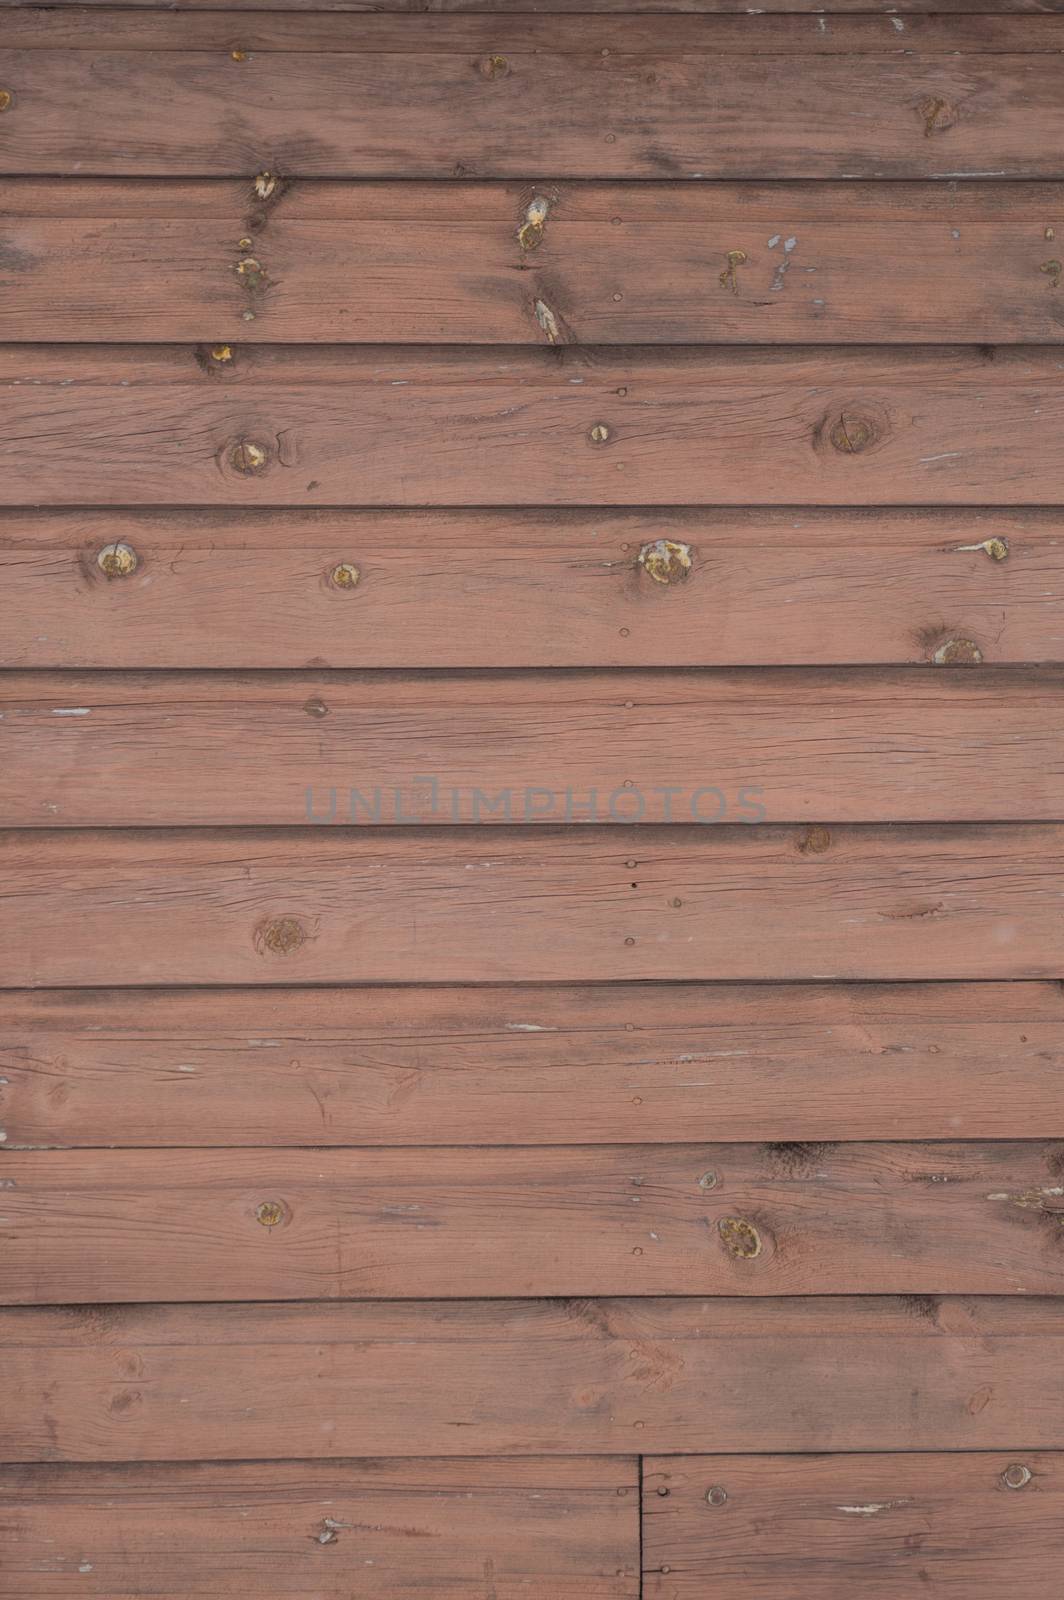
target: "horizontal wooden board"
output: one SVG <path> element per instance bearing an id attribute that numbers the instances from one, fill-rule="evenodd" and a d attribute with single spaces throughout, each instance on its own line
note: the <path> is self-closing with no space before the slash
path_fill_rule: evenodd
<path id="1" fill-rule="evenodd" d="M 1064 407 L 1058 357 L 1054 350 L 912 350 L 689 350 L 589 354 L 581 349 L 478 352 L 472 349 L 253 349 L 211 373 L 182 348 L 8 346 L 0 348 L 0 494 L 4 505 L 178 504 L 225 505 L 650 505 L 763 503 L 797 505 L 1056 504 L 1061 496 L 1057 457 L 1064 444 Z"/>
<path id="2" fill-rule="evenodd" d="M 406 1146 L 471 1143 L 488 1145 L 763 1140 L 802 1144 L 843 1139 L 1064 1138 L 1063 1049 L 1064 994 L 1059 984 L 758 986 L 626 985 L 556 988 L 529 985 L 461 990 L 403 988 L 158 991 L 32 991 L 0 995 L 0 1118 L 8 1151 L 23 1146 Z"/>
<path id="3" fill-rule="evenodd" d="M 58 1600 L 73 1588 L 90 1600 L 228 1600 L 252 1590 L 262 1600 L 410 1600 L 427 1592 L 459 1600 L 526 1600 L 531 1593 L 581 1600 L 634 1600 L 639 1592 L 638 1478 L 635 1460 L 575 1458 L 571 1460 L 365 1461 L 102 1466 L 0 1467 L 0 1523 L 7 1538 L 6 1569 L 24 1600 Z"/>
<path id="4" fill-rule="evenodd" d="M 575 815 L 605 823 L 721 821 L 824 822 L 1050 820 L 1064 818 L 1064 673 L 1059 669 L 930 670 L 923 669 L 689 671 L 664 678 L 657 672 L 466 674 L 13 674 L 0 683 L 0 812 L 9 826 L 245 825 L 565 822 Z"/>
<path id="5" fill-rule="evenodd" d="M 12 1151 L 4 1160 L 2 1304 L 591 1295 L 972 1294 L 1064 1293 L 1064 1145 L 1032 1141 L 1017 1144 L 669 1145 L 333 1151 Z"/>
<path id="6" fill-rule="evenodd" d="M 147 12 L 131 31 L 128 12 L 90 14 L 70 43 L 63 12 L 43 26 L 32 14 L 12 29 L 0 59 L 0 79 L 10 94 L 0 158 L 5 173 L 230 177 L 266 169 L 290 177 L 586 177 L 781 178 L 1064 177 L 1064 112 L 1060 92 L 1061 18 L 945 19 L 896 28 L 889 18 L 676 18 L 404 18 L 287 20 L 287 27 L 235 13 L 173 18 Z"/>
<path id="7" fill-rule="evenodd" d="M 255 983 L 564 981 L 633 979 L 1020 978 L 1064 976 L 1064 829 L 1054 824 L 838 828 L 734 825 L 658 828 L 557 828 L 497 830 L 489 843 L 463 829 L 125 830 L 8 831 L 0 834 L 7 911 L 0 934 L 0 970 L 8 987 Z"/>
<path id="8" fill-rule="evenodd" d="M 13 1308 L 0 1315 L 0 1343 L 6 1387 L 3 1455 L 10 1461 L 152 1460 L 333 1458 L 353 1455 L 613 1454 L 733 1451 L 1060 1449 L 1064 1440 L 1064 1392 L 1057 1379 L 1064 1353 L 1064 1301 L 1059 1299 L 828 1298 L 803 1300 L 511 1301 L 158 1307 Z"/>
<path id="9" fill-rule="evenodd" d="M 897 6 L 884 0 L 833 0 L 832 13 L 865 12 L 900 13 L 909 18 L 931 10 L 938 12 L 1029 14 L 1051 10 L 1051 0 L 933 0 L 898 0 Z M 529 0 L 372 0 L 373 12 L 490 13 L 504 15 L 527 12 Z M 228 0 L 228 11 L 272 11 L 352 13 L 368 15 L 371 0 Z M 750 14 L 742 0 L 640 0 L 640 13 L 677 14 Z M 537 13 L 630 13 L 631 0 L 537 0 Z M 104 7 L 110 10 L 136 5 L 138 9 L 171 8 L 174 0 L 51 0 L 50 8 L 70 15 L 70 6 L 82 9 Z M 811 0 L 773 0 L 775 13 L 821 13 Z M 217 0 L 182 0 L 182 10 L 216 9 Z M 0 0 L 0 10 L 20 8 L 24 0 Z"/>
<path id="10" fill-rule="evenodd" d="M 566 344 L 925 342 L 1060 342 L 1064 337 L 1064 301 L 1056 237 L 1064 238 L 1064 192 L 1059 185 L 764 185 L 750 193 L 745 186 L 672 184 L 500 186 L 486 185 L 295 183 L 266 211 L 249 183 L 13 180 L 0 196 L 0 339 L 13 340 L 371 343 Z"/>
<path id="11" fill-rule="evenodd" d="M 707 1593 L 742 1600 L 836 1600 L 860 1593 L 863 1600 L 906 1600 L 923 1593 L 959 1600 L 996 1600 L 1006 1588 L 1045 1598 L 1053 1594 L 1064 1552 L 1064 1459 L 1055 1454 L 1024 1450 L 1019 1454 L 966 1454 L 652 1458 L 644 1462 L 644 1590 L 647 1600 L 702 1600 Z"/>
<path id="12" fill-rule="evenodd" d="M 1064 21 L 1050 6 L 1007 2 L 980 16 L 980 5 L 965 6 L 963 15 L 950 15 L 950 4 L 920 16 L 922 5 L 911 6 L 908 17 L 876 16 L 873 4 L 850 16 L 850 2 L 812 16 L 788 14 L 788 3 L 770 11 L 747 8 L 739 15 L 705 10 L 662 17 L 656 6 L 585 6 L 575 16 L 546 5 L 483 5 L 474 0 L 451 11 L 449 5 L 432 4 L 413 16 L 402 14 L 404 7 L 382 6 L 371 15 L 350 6 L 225 7 L 212 4 L 204 16 L 192 5 L 129 9 L 99 4 L 90 9 L 15 4 L 5 22 L 5 43 L 10 50 L 169 52 L 230 50 L 236 40 L 246 59 L 262 53 L 410 53 L 449 56 L 490 51 L 581 56 L 607 48 L 610 54 L 697 54 L 815 56 L 846 54 L 905 57 L 914 54 L 1051 54 L 1061 50 Z"/>
<path id="13" fill-rule="evenodd" d="M 986 662 L 1064 661 L 1064 519 L 1057 511 L 632 511 L 533 512 L 0 512 L 0 569 L 6 598 L 0 664 L 29 667 L 430 667 L 892 663 L 927 662 L 950 638 L 972 641 Z M 662 583 L 646 570 L 662 539 L 687 547 L 688 575 Z M 117 581 L 103 570 L 115 543 L 128 546 L 134 570 Z M 357 568 L 358 584 L 339 589 L 330 576 L 343 563 Z"/>

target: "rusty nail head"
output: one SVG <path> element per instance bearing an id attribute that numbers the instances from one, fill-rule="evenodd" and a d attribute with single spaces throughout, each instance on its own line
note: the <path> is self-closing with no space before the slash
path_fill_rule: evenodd
<path id="1" fill-rule="evenodd" d="M 130 576 L 138 567 L 138 556 L 131 546 L 121 541 L 105 545 L 97 554 L 97 564 L 108 578 L 118 578 Z"/>
<path id="2" fill-rule="evenodd" d="M 1001 1480 L 1008 1489 L 1018 1490 L 1024 1488 L 1031 1480 L 1032 1475 L 1030 1469 L 1025 1465 L 1018 1463 L 1012 1463 L 1001 1473 Z"/>
<path id="3" fill-rule="evenodd" d="M 278 1201 L 264 1201 L 257 1207 L 255 1215 L 258 1222 L 265 1227 L 270 1228 L 277 1226 L 284 1219 L 285 1209 L 282 1203 Z"/>
<path id="4" fill-rule="evenodd" d="M 707 1490 L 705 1498 L 707 1502 L 710 1506 L 717 1507 L 723 1506 L 726 1502 L 728 1498 L 726 1489 L 721 1485 L 713 1485 Z"/>

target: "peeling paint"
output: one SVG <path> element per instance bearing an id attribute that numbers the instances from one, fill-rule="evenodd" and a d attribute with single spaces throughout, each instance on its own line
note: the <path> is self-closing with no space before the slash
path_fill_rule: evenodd
<path id="1" fill-rule="evenodd" d="M 950 638 L 938 646 L 933 653 L 931 659 L 934 664 L 940 666 L 971 665 L 983 663 L 983 656 L 981 650 L 973 641 L 965 638 Z"/>
<path id="2" fill-rule="evenodd" d="M 737 269 L 748 261 L 747 253 L 741 249 L 736 249 L 728 252 L 725 258 L 726 264 L 724 269 L 719 275 L 719 282 L 722 288 L 729 290 L 737 296 L 740 292 L 737 274 Z"/>
<path id="3" fill-rule="evenodd" d="M 656 583 L 666 585 L 687 579 L 692 567 L 692 552 L 689 544 L 663 538 L 643 546 L 638 553 L 638 563 Z"/>
<path id="4" fill-rule="evenodd" d="M 550 201 L 544 196 L 536 195 L 527 206 L 524 220 L 520 226 L 517 234 L 518 240 L 523 249 L 530 250 L 537 248 L 542 243 L 545 226 L 550 209 Z"/>

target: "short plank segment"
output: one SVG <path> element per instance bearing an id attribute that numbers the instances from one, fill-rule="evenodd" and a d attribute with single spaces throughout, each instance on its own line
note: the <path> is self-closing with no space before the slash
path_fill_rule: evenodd
<path id="1" fill-rule="evenodd" d="M 1064 1390 L 1057 1380 L 1064 1354 L 1064 1300 L 825 1298 L 802 1300 L 514 1301 L 9 1309 L 0 1316 L 0 1345 L 6 1382 L 4 1455 L 13 1461 L 153 1460 L 343 1458 L 358 1450 L 374 1456 L 683 1453 L 704 1451 L 708 1439 L 722 1452 L 862 1450 L 1059 1449 L 1064 1445 Z"/>
<path id="2" fill-rule="evenodd" d="M 294 183 L 265 211 L 251 184 L 12 180 L 0 196 L 0 268 L 6 269 L 0 339 L 20 341 L 323 343 L 564 344 L 1046 342 L 1064 341 L 1064 309 L 1052 239 L 1064 223 L 1064 192 L 1056 185 L 766 185 L 753 191 L 726 185 L 475 185 Z M 443 245 L 427 265 L 426 239 Z"/>
<path id="3" fill-rule="evenodd" d="M 701 1600 L 710 1594 L 739 1600 L 839 1600 L 905 1600 L 922 1593 L 950 1600 L 995 1600 L 1009 1590 L 1045 1598 L 1054 1593 L 1064 1551 L 1064 1456 L 1022 1449 L 1016 1454 L 861 1455 L 810 1457 L 709 1456 L 647 1459 L 643 1474 L 644 1589 L 645 1600 Z"/>
<path id="4" fill-rule="evenodd" d="M 252 1592 L 262 1600 L 410 1600 L 432 1594 L 452 1600 L 525 1600 L 532 1594 L 579 1600 L 635 1600 L 639 1593 L 638 1477 L 634 1459 L 350 1461 L 116 1466 L 0 1467 L 0 1522 L 11 1541 L 4 1567 L 23 1600 L 60 1600 L 72 1591 L 93 1600 L 226 1600 Z"/>
<path id="5" fill-rule="evenodd" d="M 0 939 L 0 968 L 8 987 L 255 983 L 615 981 L 619 979 L 987 979 L 1059 977 L 1064 973 L 1064 831 L 1059 824 L 848 828 L 743 826 L 498 829 L 490 839 L 463 829 L 125 830 L 12 831 L 0 835 L 7 909 Z"/>
<path id="6" fill-rule="evenodd" d="M 498 18 L 381 18 L 375 30 L 319 27 L 295 47 L 240 17 L 140 18 L 137 44 L 104 13 L 81 29 L 76 48 L 63 48 L 63 16 L 46 31 L 29 19 L 11 38 L 40 46 L 0 52 L 0 79 L 11 93 L 0 160 L 6 174 L 249 176 L 261 168 L 295 177 L 519 177 L 546 171 L 560 178 L 766 178 L 1064 177 L 1064 118 L 1059 81 L 1060 19 L 994 19 L 986 45 L 979 17 L 933 25 L 927 47 L 877 17 L 841 19 L 837 39 L 802 19 L 684 19 L 516 19 L 511 27 Z"/>
<path id="7" fill-rule="evenodd" d="M 277 512 L 0 511 L 0 571 L 8 606 L 0 647 L 2 665 L 33 667 L 419 667 L 765 665 L 928 662 L 951 639 L 971 640 L 986 662 L 1064 661 L 1064 519 L 1055 511 L 708 510 L 639 512 L 611 508 L 603 511 Z M 690 566 L 666 561 L 665 582 L 648 572 L 663 539 L 685 547 Z M 356 568 L 358 583 L 339 587 L 331 575 L 341 566 Z M 115 544 L 129 547 L 123 563 L 111 558 Z"/>
<path id="8" fill-rule="evenodd" d="M 4 1158 L 4 1269 L 0 1298 L 4 1304 L 593 1295 L 883 1293 L 1047 1294 L 1064 1292 L 1064 1145 L 1032 1141 L 1024 1144 L 730 1145 L 327 1151 L 12 1152 Z"/>
<path id="9" fill-rule="evenodd" d="M 595 352 L 551 350 L 253 348 L 213 373 L 181 347 L 8 347 L 0 348 L 0 498 L 5 505 L 222 505 L 503 506 L 735 504 L 844 505 L 1057 505 L 1061 495 L 1056 462 L 1064 445 L 1064 406 L 1057 354 L 1051 349 L 971 349 Z"/>
<path id="10" fill-rule="evenodd" d="M 668 1143 L 703 1137 L 716 1142 L 1064 1138 L 1063 994 L 1059 983 L 765 986 L 625 984 L 587 987 L 371 988 L 349 989 L 28 991 L 0 996 L 0 1111 L 7 1147 L 269 1147 Z"/>
<path id="11" fill-rule="evenodd" d="M 722 671 L 676 674 L 613 672 L 478 677 L 429 674 L 43 674 L 7 675 L 0 686 L 0 813 L 11 826 L 264 826 L 315 823 L 560 823 L 574 815 L 604 823 L 713 821 L 926 822 L 1064 819 L 1064 673 L 1059 669 L 966 671 Z"/>

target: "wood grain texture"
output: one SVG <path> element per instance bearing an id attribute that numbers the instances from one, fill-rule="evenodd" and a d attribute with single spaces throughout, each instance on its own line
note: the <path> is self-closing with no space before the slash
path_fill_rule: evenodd
<path id="1" fill-rule="evenodd" d="M 477 352 L 473 349 L 254 349 L 212 374 L 181 348 L 8 346 L 0 348 L 0 504 L 397 505 L 646 505 L 764 503 L 797 505 L 1056 504 L 1061 494 L 1056 460 L 1064 442 L 1064 404 L 1054 350 L 918 350 L 589 352 L 574 349 Z"/>
<path id="2" fill-rule="evenodd" d="M 261 1600 L 404 1600 L 430 1592 L 460 1600 L 525 1600 L 533 1592 L 572 1600 L 634 1600 L 639 1591 L 638 1477 L 634 1459 L 360 1461 L 111 1466 L 49 1466 L 0 1469 L 0 1521 L 10 1541 L 6 1566 L 25 1600 L 57 1600 L 75 1590 L 90 1600 L 223 1600 L 252 1591 Z"/>
<path id="3" fill-rule="evenodd" d="M 9 826 L 288 825 L 307 823 L 562 823 L 576 812 L 598 822 L 795 821 L 839 822 L 1052 820 L 1064 817 L 1064 673 L 1059 669 L 726 671 L 661 673 L 439 674 L 13 674 L 0 683 L 0 812 Z"/>
<path id="4" fill-rule="evenodd" d="M 1064 1144 L 1030 1143 L 699 1145 L 330 1151 L 12 1151 L 5 1158 L 3 1305 L 145 1302 L 590 1295 L 1061 1294 L 1064 1289 Z"/>
<path id="5" fill-rule="evenodd" d="M 866 1600 L 906 1600 L 923 1593 L 959 1600 L 996 1600 L 1006 1587 L 1043 1597 L 1052 1594 L 1064 1549 L 1061 1526 L 1064 1492 L 1064 1460 L 1057 1454 L 1021 1450 L 1019 1454 L 952 1454 L 815 1457 L 739 1457 L 651 1458 L 644 1463 L 644 1590 L 647 1600 L 695 1600 L 714 1592 L 740 1600 L 844 1600 L 857 1592 Z M 1009 1489 L 1004 1474 L 1021 1481 L 1023 1468 L 1030 1476 L 1020 1489 Z M 706 1501 L 710 1489 L 728 1497 L 718 1505 Z"/>
<path id="6" fill-rule="evenodd" d="M 1039 14 L 1053 11 L 1052 0 L 934 0 L 900 0 L 896 6 L 883 0 L 833 0 L 832 13 L 899 13 L 910 19 L 932 10 L 936 13 L 970 13 Z M 524 14 L 529 0 L 372 0 L 372 12 L 463 13 Z M 318 12 L 370 14 L 370 0 L 229 0 L 228 11 Z M 739 0 L 640 0 L 640 14 L 749 15 L 749 8 Z M 631 0 L 538 0 L 538 13 L 629 13 Z M 110 11 L 136 5 L 138 9 L 170 8 L 173 0 L 53 0 L 50 8 L 70 16 L 86 9 L 105 8 Z M 775 0 L 774 12 L 797 14 L 821 14 L 808 0 Z M 216 10 L 216 0 L 183 0 L 183 11 Z M 0 0 L 0 10 L 21 8 L 24 0 Z"/>
<path id="7" fill-rule="evenodd" d="M 0 196 L 0 271 L 4 271 L 0 337 L 15 341 L 556 344 L 1043 342 L 1064 340 L 1064 292 L 1057 282 L 1055 230 L 1064 227 L 1064 192 L 1059 185 L 802 185 L 598 184 L 488 185 L 293 183 L 265 211 L 250 183 L 12 180 Z"/>
<path id="8" fill-rule="evenodd" d="M 803 1300 L 516 1301 L 9 1309 L 0 1316 L 0 1341 L 6 1378 L 4 1455 L 9 1461 L 156 1460 L 239 1459 L 344 1458 L 356 1448 L 374 1455 L 656 1454 L 719 1451 L 1060 1449 L 1064 1438 L 1064 1396 L 1056 1379 L 1064 1353 L 1064 1303 L 1059 1299 L 822 1298 Z"/>
<path id="9" fill-rule="evenodd" d="M 1064 661 L 1064 520 L 1057 511 L 633 511 L 611 508 L 600 511 L 517 512 L 0 512 L 0 572 L 7 597 L 0 663 L 28 667 L 462 667 L 888 663 L 925 662 L 950 638 L 971 639 L 987 662 Z M 683 582 L 655 582 L 639 558 L 662 538 L 687 545 L 691 567 Z M 109 579 L 97 559 L 116 542 L 128 544 L 138 564 L 129 579 Z M 358 585 L 340 591 L 329 576 L 342 561 L 358 568 Z M 987 554 L 1003 543 L 1005 560 Z"/>
<path id="10" fill-rule="evenodd" d="M 297 47 L 274 35 L 270 20 L 251 27 L 239 13 L 205 19 L 142 15 L 135 40 L 123 12 L 88 19 L 73 47 L 63 47 L 63 17 L 45 33 L 31 16 L 28 49 L 24 22 L 0 56 L 0 78 L 13 93 L 0 160 L 6 173 L 231 177 L 264 169 L 295 177 L 526 177 L 532 171 L 572 177 L 880 178 L 1064 176 L 1064 113 L 1060 93 L 1060 18 L 994 19 L 981 41 L 982 18 L 938 22 L 925 46 L 881 17 L 841 19 L 819 31 L 807 18 L 684 18 L 530 19 L 385 17 L 342 28 L 332 19 L 311 38 L 301 19 Z"/>
<path id="11" fill-rule="evenodd" d="M 999 979 L 1064 976 L 1062 827 L 1023 824 L 893 829 L 749 826 L 496 830 L 490 844 L 463 829 L 149 830 L 10 831 L 0 835 L 6 913 L 0 933 L 0 970 L 8 987 L 254 983 L 582 981 L 629 979 Z"/>
<path id="12" fill-rule="evenodd" d="M 847 15 L 848 6 L 812 16 L 748 10 L 741 14 L 662 14 L 610 7 L 597 16 L 593 7 L 574 15 L 517 5 L 463 7 L 459 13 L 441 14 L 438 5 L 410 17 L 390 7 L 369 15 L 354 7 L 251 7 L 252 15 L 213 5 L 197 16 L 194 6 L 128 9 L 103 5 L 92 8 L 33 7 L 18 3 L 5 23 L 5 45 L 19 51 L 163 52 L 228 51 L 237 43 L 248 57 L 256 54 L 397 53 L 451 56 L 500 50 L 581 57 L 605 47 L 628 54 L 778 56 L 860 55 L 905 57 L 912 54 L 1055 54 L 1061 49 L 1064 20 L 1047 6 L 1001 5 L 994 14 L 948 14 L 912 14 L 899 26 L 889 16 Z"/>
<path id="13" fill-rule="evenodd" d="M 755 986 L 626 984 L 565 989 L 528 985 L 460 990 L 404 988 L 156 991 L 30 991 L 0 995 L 0 1116 L 8 1150 L 22 1146 L 411 1146 L 473 1142 L 489 1145 L 760 1141 L 1064 1138 L 1061 1029 L 1064 1001 L 1060 984 Z"/>

